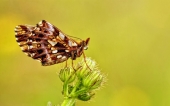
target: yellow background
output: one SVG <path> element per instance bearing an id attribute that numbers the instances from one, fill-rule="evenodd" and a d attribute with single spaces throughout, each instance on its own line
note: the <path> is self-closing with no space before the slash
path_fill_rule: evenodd
<path id="1" fill-rule="evenodd" d="M 62 84 L 57 75 L 61 67 L 65 65 L 65 63 L 55 65 L 47 67 L 43 67 L 40 63 L 26 56 L 20 49 L 15 40 L 14 29 L 15 26 L 21 24 L 27 24 L 34 25 L 43 19 L 48 21 L 56 26 L 67 34 L 84 39 L 91 37 L 89 49 L 85 52 L 87 56 L 97 61 L 101 70 L 107 77 L 107 81 L 101 89 L 97 91 L 95 96 L 90 102 L 84 102 L 78 101 L 76 106 L 155 106 L 170 106 L 170 0 L 1 0 L 0 3 L 0 106 L 46 106 L 47 102 L 50 101 L 54 104 L 62 103 L 63 97 L 61 93 L 62 88 Z"/>

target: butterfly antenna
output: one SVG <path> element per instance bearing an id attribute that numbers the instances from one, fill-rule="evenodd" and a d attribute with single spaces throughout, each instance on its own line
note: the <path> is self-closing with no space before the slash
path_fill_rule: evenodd
<path id="1" fill-rule="evenodd" d="M 73 38 L 75 38 L 81 40 L 83 39 L 80 39 L 80 38 L 69 35 L 66 35 Z"/>

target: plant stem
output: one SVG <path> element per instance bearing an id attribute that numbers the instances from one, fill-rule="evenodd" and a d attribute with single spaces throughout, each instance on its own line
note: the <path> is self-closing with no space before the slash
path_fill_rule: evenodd
<path id="1" fill-rule="evenodd" d="M 62 106 L 75 106 L 75 104 L 76 98 L 65 98 L 65 99 L 61 105 Z"/>
<path id="2" fill-rule="evenodd" d="M 66 83 L 64 83 L 63 88 L 64 97 L 67 97 L 68 95 L 68 84 Z"/>

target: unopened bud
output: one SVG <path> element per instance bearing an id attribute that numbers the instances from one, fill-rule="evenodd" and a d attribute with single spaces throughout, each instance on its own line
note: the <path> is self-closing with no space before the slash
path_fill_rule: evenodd
<path id="1" fill-rule="evenodd" d="M 74 81 L 76 77 L 75 75 L 75 71 L 71 68 L 67 67 L 62 69 L 61 68 L 59 75 L 60 80 L 65 83 L 70 83 Z"/>

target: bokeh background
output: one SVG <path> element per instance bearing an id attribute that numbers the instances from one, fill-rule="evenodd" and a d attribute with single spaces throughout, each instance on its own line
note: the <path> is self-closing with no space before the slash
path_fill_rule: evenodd
<path id="1" fill-rule="evenodd" d="M 66 63 L 46 67 L 42 67 L 40 63 L 26 56 L 20 49 L 15 40 L 14 31 L 14 26 L 21 24 L 27 24 L 34 25 L 43 19 L 45 19 L 59 28 L 64 32 L 70 35 L 85 39 L 89 36 L 91 39 L 89 49 L 85 52 L 87 56 L 97 61 L 101 70 L 107 76 L 107 81 L 101 89 L 97 91 L 94 98 L 87 102 L 77 101 L 77 106 L 156 106 L 170 106 L 170 0 L 69 0 L 0 0 L 0 106 L 46 106 L 47 102 L 50 101 L 55 105 L 59 104 L 63 101 L 63 97 L 61 93 L 62 88 L 62 84 L 58 77 L 57 73 Z"/>

